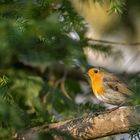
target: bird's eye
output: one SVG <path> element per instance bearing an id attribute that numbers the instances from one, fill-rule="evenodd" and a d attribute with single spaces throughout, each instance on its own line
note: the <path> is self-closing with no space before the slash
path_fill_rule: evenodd
<path id="1" fill-rule="evenodd" d="M 94 70 L 94 73 L 98 73 L 98 70 Z"/>

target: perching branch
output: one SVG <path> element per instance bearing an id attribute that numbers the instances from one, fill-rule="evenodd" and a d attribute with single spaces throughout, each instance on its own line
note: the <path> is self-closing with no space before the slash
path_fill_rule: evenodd
<path id="1" fill-rule="evenodd" d="M 61 140 L 85 140 L 89 140 L 106 136 L 109 136 L 115 134 L 125 133 L 130 131 L 137 126 L 140 125 L 140 106 L 136 106 L 134 107 L 126 107 L 120 108 L 111 112 L 104 112 L 97 114 L 93 114 L 86 116 L 81 117 L 72 119 L 70 120 L 60 122 L 53 124 L 43 124 L 45 125 L 35 127 L 25 131 L 24 134 L 22 131 L 21 133 L 18 137 L 19 139 L 24 138 L 24 140 L 31 140 L 36 138 L 41 134 L 47 134 L 43 136 L 51 138 L 49 139 Z"/>

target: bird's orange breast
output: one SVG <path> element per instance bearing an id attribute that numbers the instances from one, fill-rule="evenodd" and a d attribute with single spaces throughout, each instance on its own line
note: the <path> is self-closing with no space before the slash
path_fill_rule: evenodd
<path id="1" fill-rule="evenodd" d="M 102 75 L 97 75 L 93 77 L 91 77 L 92 84 L 92 88 L 95 95 L 95 96 L 98 95 L 104 95 L 105 91 L 104 87 L 102 83 Z"/>

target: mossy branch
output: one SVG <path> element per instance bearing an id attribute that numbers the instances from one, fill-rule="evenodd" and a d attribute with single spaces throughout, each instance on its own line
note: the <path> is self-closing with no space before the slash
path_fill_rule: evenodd
<path id="1" fill-rule="evenodd" d="M 19 139 L 30 140 L 37 138 L 40 134 L 45 134 L 46 140 L 49 135 L 50 139 L 61 140 L 69 140 L 67 139 L 76 140 L 88 140 L 116 134 L 125 133 L 127 133 L 137 126 L 140 125 L 140 106 L 136 106 L 134 107 L 126 107 L 120 108 L 111 112 L 104 112 L 97 114 L 91 114 L 87 116 L 80 117 L 65 121 L 57 122 L 59 123 L 50 124 L 46 124 L 32 128 L 20 133 L 17 138 L 19 140 Z"/>

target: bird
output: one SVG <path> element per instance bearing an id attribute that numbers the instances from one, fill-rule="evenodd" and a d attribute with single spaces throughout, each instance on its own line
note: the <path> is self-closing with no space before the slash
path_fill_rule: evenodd
<path id="1" fill-rule="evenodd" d="M 129 88 L 127 84 L 121 81 L 119 77 L 118 77 L 114 74 L 102 68 L 94 67 L 88 70 L 87 74 L 89 77 L 91 81 L 91 86 L 94 94 L 97 98 L 99 100 L 102 102 L 109 104 L 114 105 L 119 107 L 124 105 L 127 104 L 127 103 L 129 99 L 133 94 L 133 93 Z"/>

